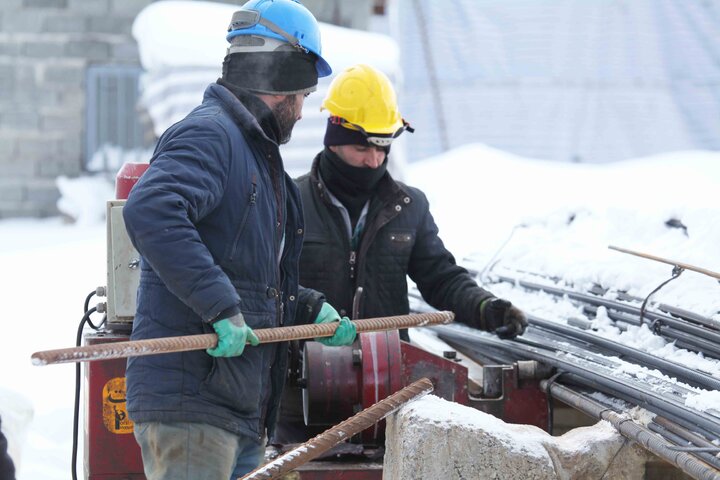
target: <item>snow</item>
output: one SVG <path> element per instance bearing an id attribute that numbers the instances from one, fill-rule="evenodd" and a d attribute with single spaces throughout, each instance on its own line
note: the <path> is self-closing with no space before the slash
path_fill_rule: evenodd
<path id="1" fill-rule="evenodd" d="M 239 9 L 237 5 L 198 1 L 172 0 L 152 3 L 140 12 L 133 24 L 132 33 L 138 42 L 142 65 L 148 71 L 187 66 L 217 68 L 219 73 L 227 47 L 225 36 L 233 13 Z M 349 29 L 320 22 L 321 37 L 323 44 L 322 56 L 332 67 L 334 72 L 338 72 L 349 66 L 362 62 L 369 63 L 386 72 L 396 72 L 399 61 L 399 50 L 396 42 L 385 35 Z"/>
<path id="2" fill-rule="evenodd" d="M 642 298 L 670 276 L 671 266 L 609 250 L 612 244 L 720 271 L 720 210 L 714 207 L 720 178 L 720 153 L 699 151 L 674 152 L 609 164 L 571 164 L 524 158 L 479 144 L 471 144 L 405 167 L 404 180 L 426 192 L 442 238 L 461 263 L 471 263 L 485 270 L 488 281 L 501 272 L 534 272 L 581 289 L 597 284 Z M 0 413 L 3 431 L 10 437 L 10 451 L 19 468 L 18 480 L 69 479 L 75 368 L 72 364 L 39 366 L 30 361 L 32 352 L 73 346 L 85 296 L 106 282 L 105 201 L 113 198 L 113 187 L 103 175 L 73 179 L 58 177 L 62 218 L 0 220 L 0 251 L 2 306 L 8 331 L 0 340 L 0 362 L 4 366 L 0 383 Z M 147 71 L 159 72 L 170 68 L 203 67 L 219 70 L 227 45 L 224 34 L 235 6 L 208 2 L 165 1 L 152 3 L 141 12 L 133 26 L 143 64 Z M 386 36 L 321 24 L 325 57 L 336 72 L 352 64 L 365 61 L 400 78 L 398 45 Z M 655 335 L 645 326 L 618 330 L 601 308 L 592 326 L 608 338 L 720 377 L 720 362 L 678 348 Z M 720 321 L 720 286 L 716 280 L 688 270 L 653 296 L 653 300 L 687 309 Z M 496 294 L 541 317 L 560 322 L 587 318 L 577 307 L 542 292 L 534 295 L 504 282 L 488 287 Z M 474 418 L 473 411 L 428 396 L 412 406 L 424 415 L 451 414 L 458 423 L 491 422 L 495 429 L 506 428 L 500 421 Z M 720 410 L 720 393 L 694 390 L 685 404 L 700 411 Z M 107 147 L 93 161 L 94 165 L 119 165 L 126 159 L 147 158 L 147 152 L 120 152 Z M 665 225 L 671 219 L 679 219 L 688 231 Z M 182 83 L 189 79 L 177 74 L 166 81 Z M 509 444 L 530 446 L 517 438 L 508 439 Z M 442 351 L 442 345 L 426 339 L 427 344 Z M 413 135 L 400 140 L 413 143 Z M 81 438 L 79 458 L 83 457 Z"/>
<path id="3" fill-rule="evenodd" d="M 608 243 L 633 248 L 719 271 L 720 259 L 716 246 L 720 240 L 720 211 L 713 209 L 712 186 L 720 183 L 720 154 L 704 152 L 678 152 L 658 157 L 594 166 L 553 163 L 520 158 L 475 144 L 408 167 L 409 183 L 422 188 L 427 194 L 442 238 L 460 259 L 467 258 L 481 265 L 495 256 L 489 279 L 498 271 L 519 269 L 561 278 L 563 282 L 582 287 L 596 282 L 643 296 L 670 276 L 670 266 L 608 250 Z M 86 295 L 105 282 L 105 226 L 98 216 L 111 192 L 106 180 L 98 176 L 92 181 L 65 182 L 63 190 L 67 217 L 82 219 L 73 225 L 59 218 L 40 220 L 25 219 L 0 221 L 0 263 L 4 267 L 2 304 L 9 331 L 0 341 L 0 362 L 13 367 L 3 369 L 0 408 L 4 428 L 18 444 L 23 441 L 21 455 L 16 447 L 13 456 L 21 462 L 19 480 L 68 478 L 74 380 L 74 365 L 34 366 L 29 358 L 32 352 L 73 346 Z M 606 337 L 720 377 L 720 362 L 674 347 L 642 326 L 619 331 L 601 310 L 594 324 Z M 653 299 L 718 318 L 720 285 L 709 277 L 688 271 L 658 292 Z M 530 294 L 504 282 L 489 287 L 494 293 L 543 318 L 561 322 L 584 315 L 569 303 L 546 294 Z M 720 408 L 719 392 L 703 392 L 693 388 L 686 405 L 702 411 Z M 663 223 L 672 216 L 687 226 L 688 235 Z M 521 223 L 509 242 L 495 255 L 512 230 Z M 471 418 L 458 417 L 457 421 L 474 422 Z M 88 215 L 90 204 L 99 209 Z M 575 220 L 568 225 L 569 215 L 575 214 Z"/>

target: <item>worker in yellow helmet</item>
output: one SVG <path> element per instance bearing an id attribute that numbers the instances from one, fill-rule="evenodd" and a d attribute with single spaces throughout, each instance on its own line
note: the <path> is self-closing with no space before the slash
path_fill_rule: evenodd
<path id="1" fill-rule="evenodd" d="M 393 179 L 387 169 L 392 142 L 405 131 L 413 131 L 400 114 L 393 85 L 383 73 L 368 65 L 356 65 L 340 73 L 332 82 L 321 107 L 329 112 L 324 141 L 325 147 L 315 158 L 310 172 L 296 180 L 301 193 L 305 222 L 305 232 L 300 260 L 300 285 L 323 292 L 340 314 L 354 319 L 409 314 L 407 275 L 416 283 L 424 299 L 436 309 L 454 311 L 457 321 L 479 329 L 494 332 L 502 338 L 511 338 L 523 333 L 527 323 L 525 315 L 508 301 L 497 298 L 481 287 L 465 269 L 457 265 L 453 256 L 444 246 L 423 192 Z M 291 443 L 304 441 L 315 433 L 303 426 L 298 389 L 286 388 L 275 443 Z M 407 331 L 401 331 L 401 338 L 408 340 Z"/>

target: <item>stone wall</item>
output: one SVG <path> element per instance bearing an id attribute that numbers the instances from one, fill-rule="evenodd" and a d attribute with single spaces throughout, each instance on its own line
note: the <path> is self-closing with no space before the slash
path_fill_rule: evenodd
<path id="1" fill-rule="evenodd" d="M 138 64 L 138 51 L 130 32 L 134 17 L 152 0 L 1 0 L 0 12 L 0 218 L 27 216 L 37 217 L 58 214 L 55 204 L 59 194 L 54 182 L 57 175 L 78 176 L 82 171 L 86 105 L 85 90 L 86 68 L 91 64 Z"/>

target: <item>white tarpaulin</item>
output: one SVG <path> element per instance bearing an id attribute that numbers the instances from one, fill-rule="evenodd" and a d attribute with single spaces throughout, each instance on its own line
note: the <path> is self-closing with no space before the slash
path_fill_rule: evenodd
<path id="1" fill-rule="evenodd" d="M 418 129 L 407 149 L 411 161 L 471 142 L 481 142 L 522 156 L 567 161 L 606 162 L 677 150 L 720 149 L 720 5 L 719 1 L 653 0 L 451 0 L 397 0 L 394 32 L 401 49 L 401 66 L 405 74 L 403 102 L 405 116 Z"/>

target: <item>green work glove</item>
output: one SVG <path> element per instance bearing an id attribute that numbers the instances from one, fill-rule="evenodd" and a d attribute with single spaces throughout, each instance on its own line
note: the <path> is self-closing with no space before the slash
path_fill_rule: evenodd
<path id="1" fill-rule="evenodd" d="M 339 321 L 340 324 L 332 337 L 327 337 L 315 338 L 315 340 L 327 346 L 344 346 L 351 345 L 354 341 L 357 333 L 355 325 L 346 317 L 341 318 L 339 314 L 329 303 L 325 302 L 322 306 L 314 322 L 316 324 Z"/>
<path id="2" fill-rule="evenodd" d="M 247 326 L 241 313 L 239 313 L 229 318 L 220 320 L 212 324 L 218 336 L 218 343 L 216 347 L 206 350 L 209 355 L 216 357 L 232 357 L 241 355 L 243 353 L 246 343 L 256 346 L 260 343 L 257 337 L 249 326 Z"/>

